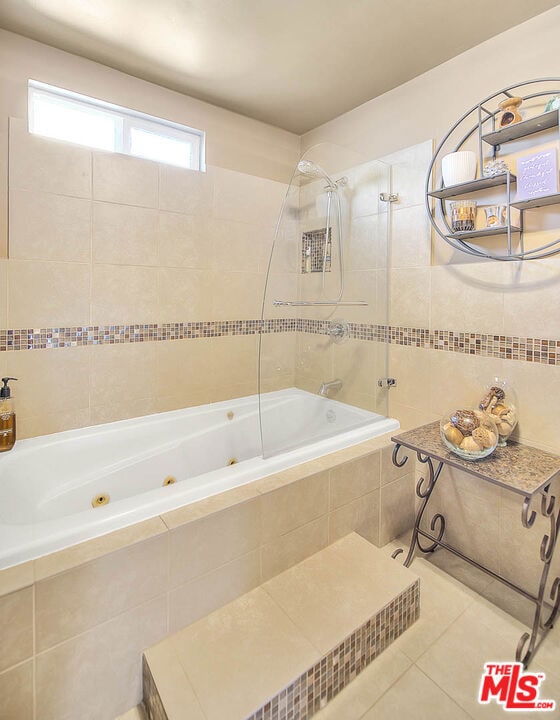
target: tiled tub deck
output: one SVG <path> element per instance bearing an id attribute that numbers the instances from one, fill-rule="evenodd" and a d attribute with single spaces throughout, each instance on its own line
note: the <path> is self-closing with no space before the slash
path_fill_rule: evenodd
<path id="1" fill-rule="evenodd" d="M 379 547 L 410 527 L 413 515 L 413 469 L 399 470 L 392 467 L 388 436 L 353 446 L 238 488 L 24 564 L 0 571 L 0 716 L 22 720 L 66 720 L 104 718 L 111 720 L 141 700 L 141 652 L 146 648 L 240 596 L 355 530 Z"/>

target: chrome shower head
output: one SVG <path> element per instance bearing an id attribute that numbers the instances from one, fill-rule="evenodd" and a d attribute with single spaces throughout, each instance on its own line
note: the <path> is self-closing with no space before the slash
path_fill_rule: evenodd
<path id="1" fill-rule="evenodd" d="M 297 169 L 299 173 L 311 179 L 321 179 L 326 180 L 330 184 L 334 185 L 333 181 L 321 167 L 311 161 L 302 159 L 298 162 Z"/>
<path id="2" fill-rule="evenodd" d="M 302 159 L 298 162 L 297 171 L 302 175 L 311 180 L 323 179 L 327 184 L 325 189 L 331 191 L 335 191 L 339 185 L 345 185 L 347 181 L 346 176 L 334 182 L 327 173 L 318 165 L 309 160 Z"/>

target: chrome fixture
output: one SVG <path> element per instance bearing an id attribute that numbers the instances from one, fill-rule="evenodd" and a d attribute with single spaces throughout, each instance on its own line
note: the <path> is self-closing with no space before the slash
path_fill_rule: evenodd
<path id="1" fill-rule="evenodd" d="M 326 181 L 327 185 L 324 190 L 335 191 L 340 186 L 346 185 L 348 181 L 347 177 L 343 176 L 334 182 L 327 173 L 318 165 L 308 160 L 300 160 L 297 165 L 297 169 L 300 174 L 311 179 L 322 179 Z"/>
<path id="2" fill-rule="evenodd" d="M 380 388 L 384 388 L 389 389 L 396 386 L 398 381 L 394 378 L 390 377 L 384 377 L 378 379 L 377 383 Z"/>
<path id="3" fill-rule="evenodd" d="M 343 381 L 339 379 L 335 379 L 335 380 L 327 382 L 322 383 L 319 391 L 319 395 L 327 398 L 335 395 L 342 389 L 343 385 Z"/>
<path id="4" fill-rule="evenodd" d="M 326 334 L 330 337 L 332 341 L 338 344 L 344 342 L 349 338 L 350 332 L 350 326 L 348 322 L 339 320 L 340 321 L 333 321 L 330 323 Z"/>
<path id="5" fill-rule="evenodd" d="M 399 201 L 399 197 L 398 193 L 393 193 L 381 192 L 379 195 L 379 200 L 382 202 L 394 203 Z"/>

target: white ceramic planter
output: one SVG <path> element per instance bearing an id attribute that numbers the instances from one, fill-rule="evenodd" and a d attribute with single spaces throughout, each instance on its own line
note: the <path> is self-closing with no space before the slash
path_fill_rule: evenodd
<path id="1" fill-rule="evenodd" d="M 476 176 L 477 163 L 475 153 L 471 151 L 458 151 L 447 155 L 442 158 L 442 175 L 444 184 L 447 187 L 474 180 Z"/>

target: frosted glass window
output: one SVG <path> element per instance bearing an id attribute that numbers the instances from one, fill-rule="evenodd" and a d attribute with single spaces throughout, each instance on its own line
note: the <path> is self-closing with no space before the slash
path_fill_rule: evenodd
<path id="1" fill-rule="evenodd" d="M 149 131 L 137 128 L 131 128 L 130 135 L 130 154 L 141 157 L 187 168 L 191 167 L 192 143 L 185 140 L 171 137 L 167 137 L 155 131 Z"/>
<path id="2" fill-rule="evenodd" d="M 122 153 L 195 170 L 205 170 L 204 151 L 204 132 L 68 91 L 31 80 L 29 84 L 29 131 L 43 136 L 75 143 L 102 150 Z"/>

